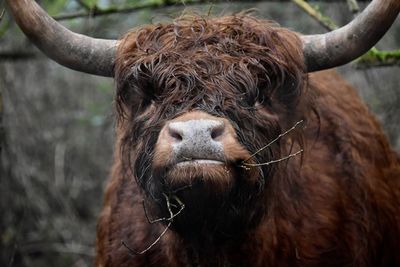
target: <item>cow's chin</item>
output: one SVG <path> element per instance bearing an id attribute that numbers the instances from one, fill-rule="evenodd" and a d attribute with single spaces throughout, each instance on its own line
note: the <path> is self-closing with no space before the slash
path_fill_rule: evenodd
<path id="1" fill-rule="evenodd" d="M 168 217 L 171 210 L 173 211 L 174 215 L 173 223 L 171 229 L 186 238 L 193 239 L 202 238 L 211 232 L 215 242 L 231 239 L 255 224 L 260 211 L 254 204 L 258 194 L 260 185 L 254 182 L 254 174 L 242 169 L 233 164 L 227 164 L 219 161 L 201 160 L 182 162 L 170 168 L 164 172 L 164 187 L 163 192 L 158 191 L 159 199 L 168 197 L 172 208 L 168 209 L 166 202 L 162 201 L 156 205 L 156 213 L 160 217 Z M 184 205 L 184 209 L 180 213 L 179 211 L 182 204 Z"/>
<path id="2" fill-rule="evenodd" d="M 183 161 L 168 169 L 165 178 L 165 183 L 169 189 L 173 189 L 173 191 L 178 191 L 182 188 L 186 188 L 186 191 L 193 191 L 199 184 L 203 184 L 204 186 L 203 190 L 211 194 L 224 194 L 230 191 L 235 182 L 235 176 L 237 176 L 237 171 L 234 166 L 217 160 L 199 159 L 195 160 Z"/>

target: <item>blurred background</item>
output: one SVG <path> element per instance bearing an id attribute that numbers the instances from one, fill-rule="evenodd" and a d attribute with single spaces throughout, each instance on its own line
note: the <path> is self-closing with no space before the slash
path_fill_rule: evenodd
<path id="1" fill-rule="evenodd" d="M 102 205 L 102 195 L 112 161 L 114 132 L 113 80 L 76 72 L 65 68 L 49 60 L 24 37 L 7 12 L 3 13 L 4 3 L 0 0 L 0 134 L 0 266 L 93 266 L 96 220 Z M 186 6 L 176 1 L 150 0 L 43 0 L 38 2 L 53 16 L 59 19 L 61 23 L 74 31 L 97 37 L 116 39 L 131 28 L 146 23 L 169 21 L 186 10 L 194 11 L 200 14 L 218 16 L 255 8 L 257 16 L 273 19 L 286 27 L 302 33 L 322 33 L 328 31 L 291 1 L 238 1 L 215 3 L 211 1 L 186 1 Z M 349 82 L 354 85 L 369 107 L 378 117 L 395 149 L 400 152 L 400 75 L 399 60 L 384 67 L 366 66 L 354 63 L 337 69 Z M 345 0 L 331 1 L 312 1 L 313 6 L 339 25 L 343 25 L 352 19 L 353 15 Z M 377 46 L 378 50 L 394 50 L 400 48 L 400 22 L 399 19 Z M 360 8 L 365 7 L 366 1 L 359 1 Z"/>

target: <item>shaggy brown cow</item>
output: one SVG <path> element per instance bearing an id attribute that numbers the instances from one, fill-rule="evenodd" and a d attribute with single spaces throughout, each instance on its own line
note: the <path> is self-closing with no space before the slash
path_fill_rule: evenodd
<path id="1" fill-rule="evenodd" d="M 120 42 L 88 39 L 71 33 L 50 20 L 43 18 L 44 14 L 33 2 L 9 0 L 9 4 L 21 26 L 41 48 L 56 60 L 69 67 L 102 75 L 114 74 L 117 84 L 116 100 L 118 120 L 115 165 L 106 192 L 104 208 L 99 219 L 96 266 L 389 266 L 400 266 L 400 170 L 399 160 L 390 147 L 376 119 L 370 114 L 353 89 L 333 71 L 310 74 L 306 72 L 330 67 L 347 62 L 374 44 L 397 16 L 400 8 L 400 1 L 376 1 L 353 24 L 329 35 L 302 37 L 267 21 L 243 14 L 219 18 L 183 17 L 170 24 L 146 26 L 126 35 Z M 22 15 L 17 12 L 22 2 L 36 11 Z M 46 36 L 56 33 L 68 36 L 67 42 Z M 103 65 L 114 61 L 113 49 L 117 45 L 115 68 Z M 59 55 L 64 49 L 73 50 L 72 56 Z"/>

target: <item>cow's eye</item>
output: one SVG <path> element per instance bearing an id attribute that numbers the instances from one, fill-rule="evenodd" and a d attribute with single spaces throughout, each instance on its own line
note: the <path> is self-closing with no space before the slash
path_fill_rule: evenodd
<path id="1" fill-rule="evenodd" d="M 148 102 L 154 101 L 156 98 L 156 90 L 155 90 L 153 85 L 151 84 L 146 84 L 146 86 L 139 86 L 141 87 L 140 89 L 141 93 L 140 96 L 142 97 L 143 101 L 147 103 Z"/>
<path id="2" fill-rule="evenodd" d="M 149 87 L 145 88 L 140 88 L 142 89 L 137 92 L 136 91 L 136 95 L 132 95 L 131 98 L 132 103 L 137 103 L 137 110 L 140 112 L 146 109 L 156 101 L 156 97 L 152 88 L 153 87 Z"/>
<path id="3" fill-rule="evenodd" d="M 261 102 L 257 100 L 256 102 L 255 100 L 254 107 L 255 109 L 259 109 L 263 107 L 263 102 Z"/>
<path id="4" fill-rule="evenodd" d="M 155 102 L 156 98 L 154 94 L 154 91 L 151 86 L 144 86 L 136 84 L 129 83 L 118 92 L 117 101 L 123 105 L 134 113 L 141 112 Z"/>
<path id="5" fill-rule="evenodd" d="M 259 91 L 257 88 L 255 89 L 248 90 L 239 97 L 240 103 L 241 101 L 240 105 L 243 107 L 249 108 L 253 108 L 258 100 L 259 95 Z"/>

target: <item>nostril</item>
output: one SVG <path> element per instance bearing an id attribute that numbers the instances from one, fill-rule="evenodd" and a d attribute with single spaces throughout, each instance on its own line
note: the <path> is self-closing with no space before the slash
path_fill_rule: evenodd
<path id="1" fill-rule="evenodd" d="M 211 134 L 211 138 L 214 140 L 218 140 L 224 133 L 224 129 L 225 129 L 224 125 L 219 125 L 221 126 L 215 127 L 216 128 L 212 129 Z"/>
<path id="2" fill-rule="evenodd" d="M 180 133 L 175 129 L 169 128 L 169 135 L 175 142 L 179 142 L 183 140 L 182 134 Z"/>

